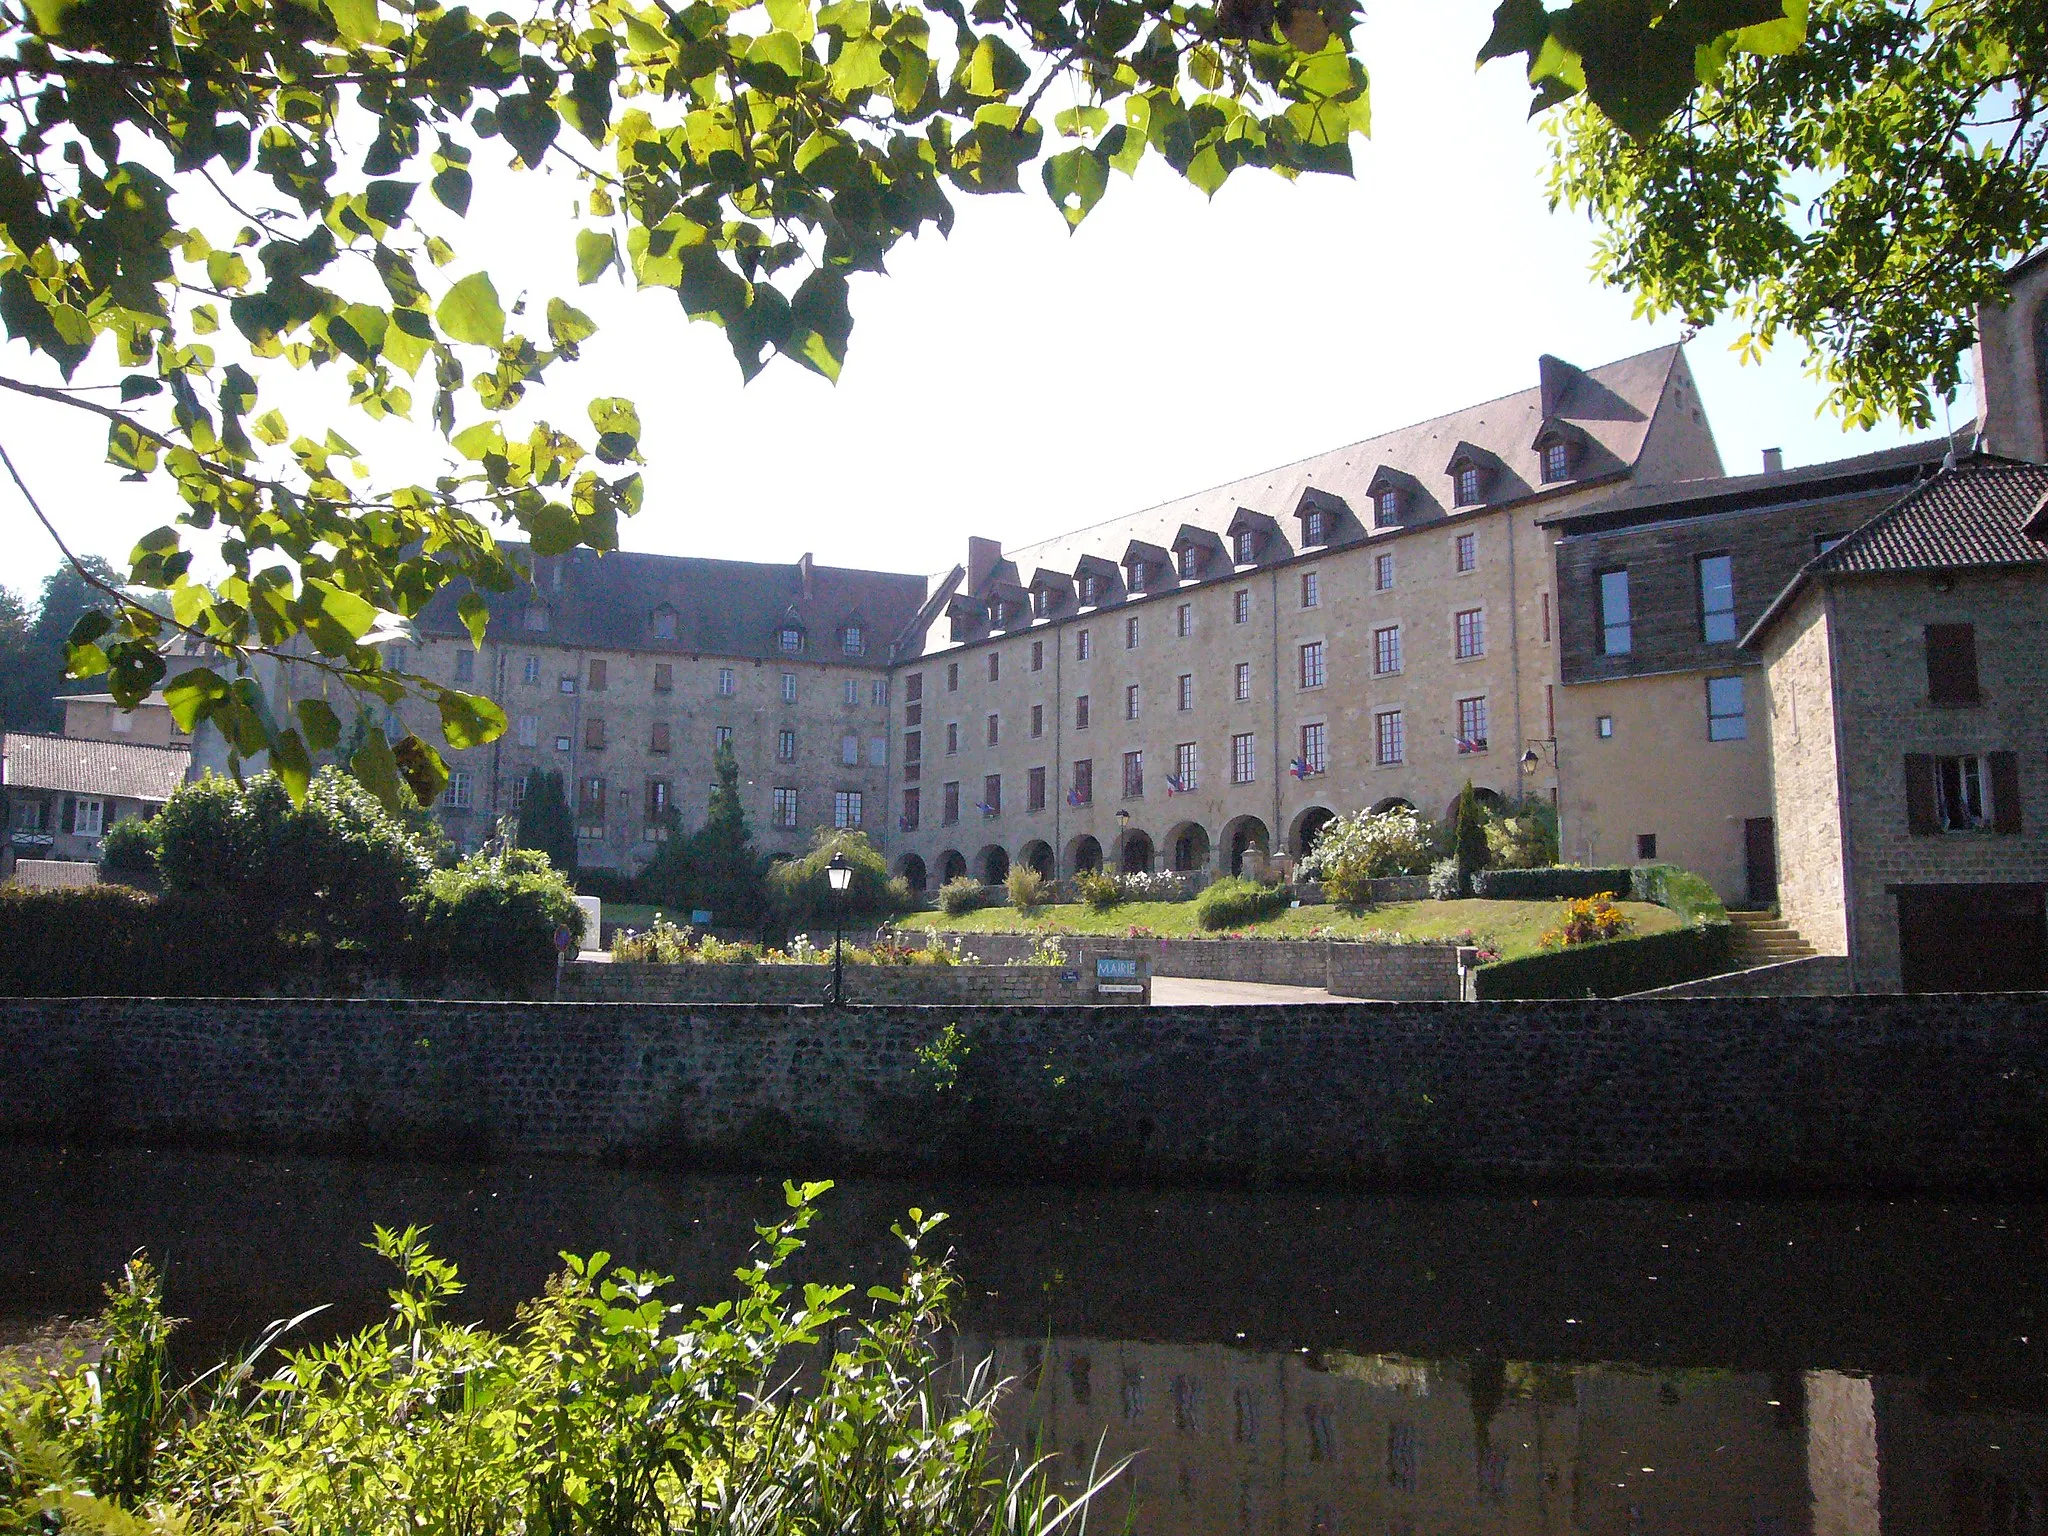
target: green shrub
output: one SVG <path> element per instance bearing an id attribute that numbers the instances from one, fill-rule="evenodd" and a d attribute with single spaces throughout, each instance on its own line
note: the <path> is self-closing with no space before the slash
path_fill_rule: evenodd
<path id="1" fill-rule="evenodd" d="M 1285 887 L 1264 885 L 1241 877 L 1227 877 L 1210 885 L 1196 899 L 1194 904 L 1196 920 L 1203 929 L 1213 931 L 1224 930 L 1264 921 L 1288 909 L 1293 898 Z"/>
<path id="2" fill-rule="evenodd" d="M 757 927 L 766 913 L 767 899 L 763 882 L 764 860 L 753 844 L 739 786 L 739 769 L 730 743 L 720 745 L 713 756 L 716 775 L 704 824 L 687 834 L 673 809 L 665 815 L 664 838 L 635 881 L 638 900 L 681 911 L 707 910 L 721 927 Z"/>
<path id="3" fill-rule="evenodd" d="M 1075 890 L 1081 901 L 1092 911 L 1103 912 L 1115 908 L 1123 899 L 1122 888 L 1114 876 L 1098 869 L 1082 871 L 1076 874 L 1073 881 Z"/>
<path id="4" fill-rule="evenodd" d="M 1516 869 L 1541 868 L 1557 864 L 1559 855 L 1559 829 L 1556 809 L 1545 800 L 1531 797 L 1501 810 L 1487 810 L 1484 822 L 1489 867 Z"/>
<path id="5" fill-rule="evenodd" d="M 1631 871 L 1627 866 L 1590 868 L 1557 866 L 1535 869 L 1489 869 L 1478 872 L 1472 879 L 1472 895 L 1495 900 L 1547 900 L 1576 899 L 1603 895 L 1629 899 L 1632 890 Z"/>
<path id="6" fill-rule="evenodd" d="M 152 817 L 130 816 L 115 822 L 106 832 L 100 847 L 100 869 L 107 874 L 153 878 L 157 876 L 160 839 L 157 821 Z"/>
<path id="7" fill-rule="evenodd" d="M 1025 913 L 1035 912 L 1049 904 L 1053 896 L 1053 883 L 1035 869 L 1021 864 L 1011 870 L 1005 883 L 1010 905 L 1015 910 Z"/>
<path id="8" fill-rule="evenodd" d="M 558 770 L 528 769 L 523 793 L 516 819 L 518 846 L 547 854 L 556 869 L 572 875 L 577 868 L 577 850 L 574 824 L 566 798 L 563 776 Z"/>
<path id="9" fill-rule="evenodd" d="M 1468 779 L 1456 804 L 1452 832 L 1452 853 L 1458 876 L 1458 897 L 1471 895 L 1473 875 L 1489 865 L 1490 853 L 1486 831 L 1488 811 L 1479 799 L 1472 783 Z"/>
<path id="10" fill-rule="evenodd" d="M 576 893 L 597 898 L 605 904 L 634 904 L 641 899 L 641 890 L 634 876 L 617 870 L 601 867 L 577 867 L 574 876 L 574 889 Z"/>
<path id="11" fill-rule="evenodd" d="M 1438 860 L 1430 866 L 1428 873 L 1430 899 L 1437 900 L 1457 900 L 1464 894 L 1464 885 L 1458 861 L 1452 857 Z"/>
<path id="12" fill-rule="evenodd" d="M 1732 930 L 1726 922 L 1720 922 L 1578 946 L 1484 965 L 1477 971 L 1477 993 L 1481 999 L 1520 999 L 1614 997 L 1726 972 L 1732 965 Z"/>
<path id="13" fill-rule="evenodd" d="M 983 905 L 982 889 L 979 883 L 969 876 L 961 875 L 946 882 L 939 889 L 936 899 L 940 910 L 949 916 L 960 916 L 978 909 Z"/>
<path id="14" fill-rule="evenodd" d="M 121 884 L 41 891 L 0 886 L 0 996 L 124 996 L 254 995 L 268 991 L 309 963 L 304 952 L 279 942 L 272 926 L 233 903 L 181 894 L 154 896 Z"/>
<path id="15" fill-rule="evenodd" d="M 474 854 L 451 869 L 435 871 L 411 903 L 417 942 L 410 964 L 414 970 L 488 978 L 509 990 L 532 991 L 551 974 L 555 961 L 554 934 L 564 925 L 581 939 L 586 920 L 567 881 L 540 851 L 512 849 L 498 857 Z"/>
<path id="16" fill-rule="evenodd" d="M 786 930 L 871 924 L 920 905 L 903 880 L 890 878 L 885 859 L 863 832 L 820 828 L 804 858 L 776 864 L 767 877 L 776 922 Z M 835 853 L 843 853 L 854 870 L 848 893 L 837 897 L 830 889 L 827 867 Z"/>
<path id="17" fill-rule="evenodd" d="M 1372 901 L 1372 880 L 1383 877 L 1423 873 L 1430 867 L 1436 833 L 1428 821 L 1410 808 L 1399 808 L 1387 811 L 1340 816 L 1326 825 L 1300 868 L 1304 877 L 1320 880 L 1327 900 L 1346 906 L 1366 906 Z"/>
<path id="18" fill-rule="evenodd" d="M 1727 921 L 1726 908 L 1709 883 L 1696 873 L 1668 864 L 1639 865 L 1630 870 L 1630 893 L 1633 899 L 1663 906 L 1675 911 L 1689 924 Z"/>

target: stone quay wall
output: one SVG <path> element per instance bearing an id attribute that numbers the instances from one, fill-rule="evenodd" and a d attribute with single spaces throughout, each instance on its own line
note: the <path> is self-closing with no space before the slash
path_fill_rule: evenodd
<path id="1" fill-rule="evenodd" d="M 1454 944 L 1391 945 L 1329 940 L 1188 939 L 1064 936 L 1061 942 L 1071 962 L 1090 974 L 1098 955 L 1142 955 L 1150 960 L 1153 975 L 1323 988 L 1339 996 L 1395 1001 L 1456 1001 L 1461 991 Z M 1027 955 L 1039 939 L 1033 936 L 967 933 L 958 935 L 964 949 L 986 963 L 1005 964 Z"/>
<path id="2" fill-rule="evenodd" d="M 652 964 L 580 961 L 564 967 L 561 995 L 564 1002 L 803 1005 L 821 1003 L 829 985 L 830 965 Z M 843 968 L 843 994 L 850 1005 L 882 1004 L 976 1006 L 1084 1006 L 1098 1001 L 1094 970 L 1014 964 L 894 966 L 848 965 Z M 1139 984 L 1148 989 L 1139 995 L 1115 997 L 1117 1004 L 1149 1000 L 1149 977 L 1141 962 Z"/>
<path id="3" fill-rule="evenodd" d="M 1226 1008 L 851 1008 L 286 1000 L 0 999 L 0 1134 L 26 1140 L 239 1146 L 465 1160 L 541 1155 L 791 1175 L 931 1171 L 957 1176 L 1378 1187 L 2048 1189 L 2048 996 L 1652 1000 Z"/>

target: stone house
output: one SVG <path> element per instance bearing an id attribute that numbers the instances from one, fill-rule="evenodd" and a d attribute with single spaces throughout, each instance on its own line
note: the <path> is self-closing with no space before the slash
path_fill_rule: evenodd
<path id="1" fill-rule="evenodd" d="M 9 861 L 18 858 L 94 862 L 107 828 L 130 815 L 153 815 L 187 776 L 191 761 L 190 747 L 9 732 L 0 736 L 0 788 L 7 805 L 7 850 Z"/>
<path id="2" fill-rule="evenodd" d="M 2048 667 L 2048 466 L 1977 455 L 1956 462 L 1808 562 L 1742 640 L 1762 664 L 1784 913 L 1820 950 L 1848 956 L 1852 987 L 1861 992 L 2002 990 L 2048 986 Z"/>

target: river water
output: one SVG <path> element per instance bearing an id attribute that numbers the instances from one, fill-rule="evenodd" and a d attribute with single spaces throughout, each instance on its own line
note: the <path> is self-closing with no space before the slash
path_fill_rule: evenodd
<path id="1" fill-rule="evenodd" d="M 889 1226 L 911 1205 L 940 1210 L 963 1283 L 962 1342 L 1018 1379 L 1015 1432 L 1068 1455 L 1141 1453 L 1126 1481 L 1136 1530 L 1151 1536 L 1999 1536 L 2048 1531 L 2048 1205 L 1924 1201 L 1382 1196 L 859 1182 L 833 1190 L 804 1261 L 804 1276 L 871 1283 L 897 1263 Z M 92 1311 L 101 1285 L 139 1247 L 161 1264 L 189 1362 L 204 1362 L 275 1318 L 326 1302 L 332 1327 L 367 1321 L 382 1306 L 387 1274 L 361 1246 L 373 1224 L 432 1224 L 434 1248 L 462 1266 L 474 1315 L 501 1324 L 569 1249 L 676 1275 L 678 1300 L 723 1296 L 755 1223 L 781 1207 L 774 1181 L 535 1163 L 472 1168 L 211 1153 L 0 1148 L 0 1331 L 13 1336 Z"/>

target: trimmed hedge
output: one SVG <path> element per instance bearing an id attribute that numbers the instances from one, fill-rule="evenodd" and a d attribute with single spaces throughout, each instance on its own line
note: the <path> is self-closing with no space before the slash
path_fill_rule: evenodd
<path id="1" fill-rule="evenodd" d="M 1631 874 L 1631 895 L 1633 899 L 1663 906 L 1675 911 L 1689 924 L 1728 921 L 1726 908 L 1709 883 L 1697 874 L 1674 865 L 1659 863 L 1633 867 Z"/>
<path id="2" fill-rule="evenodd" d="M 1614 997 L 1723 973 L 1732 967 L 1732 927 L 1725 920 L 1653 934 L 1603 941 L 1485 965 L 1476 972 L 1477 995 L 1481 1000 Z"/>
<path id="3" fill-rule="evenodd" d="M 1554 866 L 1530 869 L 1482 869 L 1472 876 L 1472 895 L 1485 899 L 1521 900 L 1575 899 L 1603 895 L 1625 898 L 1632 897 L 1634 870 L 1627 866 L 1586 868 Z"/>
<path id="4" fill-rule="evenodd" d="M 1200 926 L 1206 930 L 1217 931 L 1266 920 L 1288 909 L 1292 902 L 1292 894 L 1286 887 L 1265 885 L 1239 877 L 1227 877 L 1208 886 L 1195 901 L 1194 914 Z"/>

